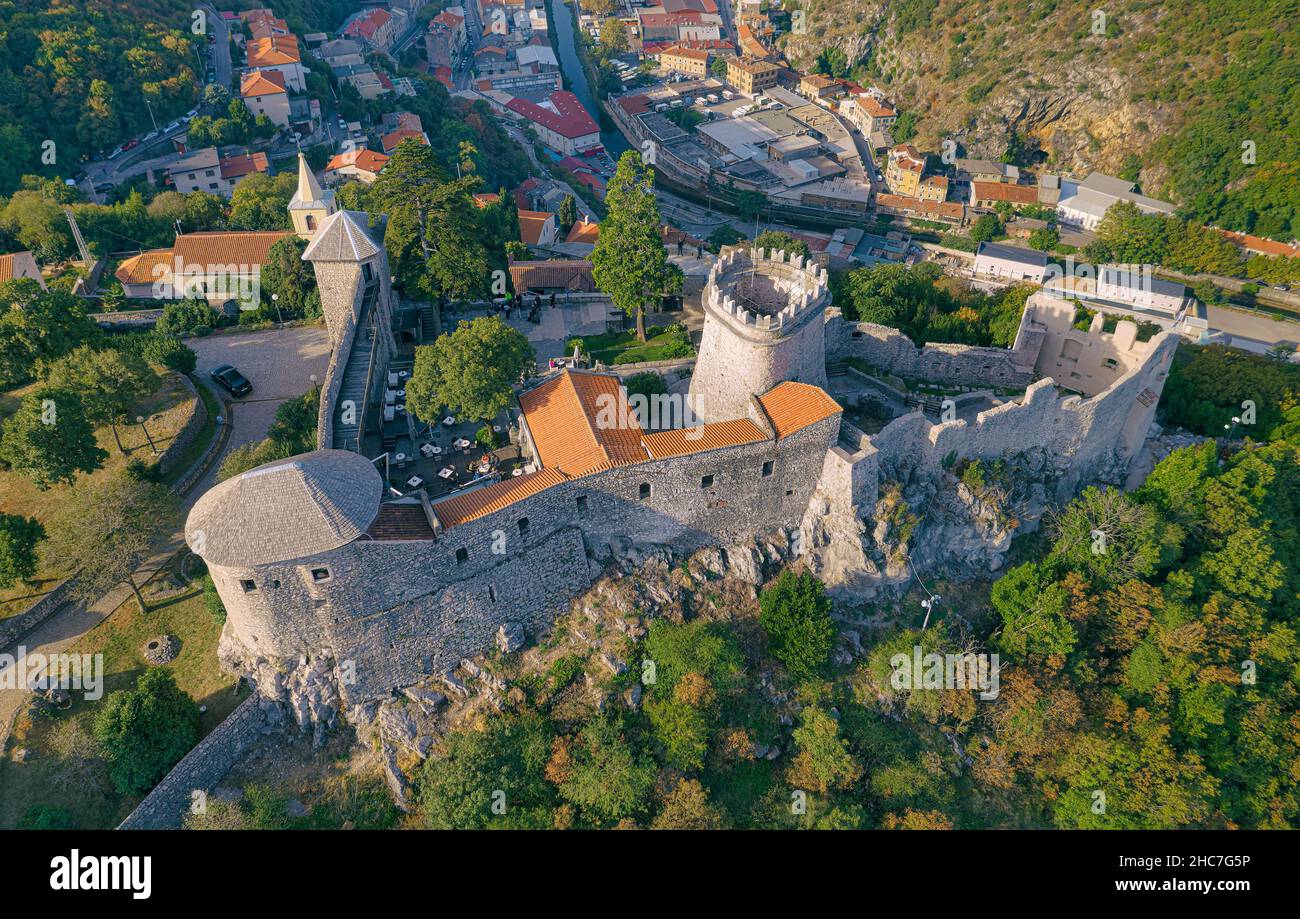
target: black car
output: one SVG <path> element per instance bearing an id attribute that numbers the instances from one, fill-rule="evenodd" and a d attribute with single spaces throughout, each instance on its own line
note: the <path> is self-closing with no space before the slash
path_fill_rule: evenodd
<path id="1" fill-rule="evenodd" d="M 212 380 L 235 397 L 241 397 L 251 392 L 252 388 L 250 381 L 231 365 L 223 364 L 213 368 L 210 374 Z"/>

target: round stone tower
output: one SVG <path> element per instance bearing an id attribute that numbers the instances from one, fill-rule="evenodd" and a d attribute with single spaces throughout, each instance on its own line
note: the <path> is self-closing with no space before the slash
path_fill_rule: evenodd
<path id="1" fill-rule="evenodd" d="M 826 271 L 806 262 L 803 256 L 777 251 L 726 249 L 712 268 L 702 296 L 705 316 L 701 345 L 689 391 L 689 403 L 696 417 L 706 423 L 748 417 L 750 396 L 765 393 L 780 382 L 792 380 L 825 387 L 824 311 L 830 300 Z"/>

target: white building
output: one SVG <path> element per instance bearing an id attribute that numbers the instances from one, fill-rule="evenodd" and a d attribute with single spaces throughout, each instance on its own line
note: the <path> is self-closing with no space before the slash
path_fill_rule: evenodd
<path id="1" fill-rule="evenodd" d="M 1185 285 L 1153 278 L 1150 266 L 1142 265 L 1099 265 L 1096 289 L 1098 298 L 1115 301 L 1175 316 L 1189 305 L 1190 301 Z"/>
<path id="2" fill-rule="evenodd" d="M 1017 281 L 1030 281 L 1041 284 L 1046 276 L 1047 259 L 1044 252 L 1013 246 L 989 242 L 981 242 L 976 254 L 975 267 L 975 275 Z"/>
<path id="3" fill-rule="evenodd" d="M 1056 209 L 1060 222 L 1088 230 L 1096 230 L 1109 207 L 1120 201 L 1133 202 L 1143 213 L 1172 215 L 1175 211 L 1175 205 L 1138 194 L 1134 191 L 1135 183 L 1093 171 L 1082 183 L 1067 179 L 1062 179 L 1060 194 Z"/>

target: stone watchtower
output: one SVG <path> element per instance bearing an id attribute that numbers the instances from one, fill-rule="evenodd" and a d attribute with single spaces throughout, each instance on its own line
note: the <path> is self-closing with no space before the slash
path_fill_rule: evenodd
<path id="1" fill-rule="evenodd" d="M 706 423 L 748 417 L 751 396 L 764 393 L 782 381 L 796 381 L 826 387 L 824 311 L 830 300 L 826 271 L 791 253 L 735 249 L 725 250 L 712 268 L 702 296 L 705 319 L 700 349 L 689 391 L 689 402 L 695 416 Z"/>

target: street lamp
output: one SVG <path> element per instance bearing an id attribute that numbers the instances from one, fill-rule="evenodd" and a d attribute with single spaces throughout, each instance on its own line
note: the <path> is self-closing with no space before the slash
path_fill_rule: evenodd
<path id="1" fill-rule="evenodd" d="M 1225 424 L 1224 427 L 1225 431 L 1228 431 L 1227 438 L 1231 439 L 1237 425 L 1241 423 L 1241 419 L 1240 416 L 1233 416 L 1231 419 L 1231 424 Z"/>
<path id="2" fill-rule="evenodd" d="M 277 311 L 278 322 L 281 327 L 283 326 L 283 320 L 281 311 L 278 305 L 278 301 L 279 297 L 278 293 L 274 293 L 270 296 Z"/>

